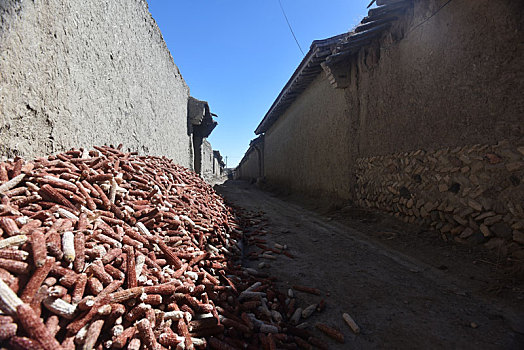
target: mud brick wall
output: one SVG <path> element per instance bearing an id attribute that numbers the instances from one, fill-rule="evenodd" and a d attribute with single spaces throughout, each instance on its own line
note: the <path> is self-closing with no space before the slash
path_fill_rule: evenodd
<path id="1" fill-rule="evenodd" d="M 123 143 L 125 147 L 141 153 L 170 156 L 183 166 L 191 167 L 191 139 L 187 132 L 187 103 L 189 90 L 180 73 L 144 0 L 101 1 L 63 0 L 6 0 L 0 2 L 0 156 L 12 157 L 18 155 L 29 158 L 67 150 L 73 147 L 89 147 L 93 145 Z"/>
<path id="2" fill-rule="evenodd" d="M 322 71 L 292 102 L 265 133 L 263 173 L 268 183 L 276 187 L 311 196 L 345 201 L 354 199 L 355 169 L 356 159 L 421 149 L 438 149 L 462 147 L 479 143 L 494 144 L 503 139 L 518 140 L 524 134 L 522 119 L 524 112 L 521 93 L 524 89 L 523 46 L 522 37 L 524 2 L 517 0 L 492 1 L 488 0 L 466 1 L 453 1 L 443 7 L 444 2 L 439 0 L 413 0 L 413 7 L 406 10 L 382 37 L 339 63 L 340 75 L 346 78 L 348 86 L 343 89 L 334 89 L 328 77 Z M 247 167 L 252 165 L 246 161 L 238 167 L 243 175 L 249 178 Z"/>
<path id="3" fill-rule="evenodd" d="M 260 177 L 260 166 L 259 153 L 254 149 L 250 149 L 246 154 L 241 162 L 237 168 L 235 174 L 235 179 L 250 180 L 254 180 Z"/>
<path id="4" fill-rule="evenodd" d="M 524 2 L 517 0 L 492 1 L 488 0 L 462 1 L 452 1 L 446 6 L 438 10 L 446 1 L 436 0 L 414 0 L 412 10 L 406 12 L 378 42 L 359 51 L 358 55 L 346 63 L 351 82 L 346 91 L 349 110 L 348 117 L 351 121 L 350 152 L 356 151 L 357 158 L 423 149 L 437 149 L 478 144 L 494 144 L 505 139 L 518 139 L 524 135 L 524 100 L 521 93 L 524 89 L 524 40 Z"/>
<path id="5" fill-rule="evenodd" d="M 326 76 L 322 71 L 315 80 L 298 96 L 294 102 L 264 135 L 264 175 L 270 183 L 285 190 L 315 196 L 350 199 L 350 185 L 347 180 L 352 153 L 347 144 L 353 137 L 350 127 L 351 118 L 347 116 L 348 110 L 344 96 L 344 91 L 332 88 Z"/>
<path id="6" fill-rule="evenodd" d="M 203 141 L 201 149 L 201 174 L 203 178 L 207 179 L 211 179 L 213 175 L 213 158 L 214 160 L 212 146 L 208 140 L 207 139 Z"/>
<path id="7" fill-rule="evenodd" d="M 503 253 L 507 254 L 521 249 L 524 244 L 524 138 L 520 142 L 503 140 L 495 145 L 471 145 L 452 149 L 446 148 L 430 151 L 421 150 L 357 159 L 356 201 L 360 206 L 374 208 L 390 213 L 407 222 L 430 226 L 440 232 L 446 238 L 460 242 L 485 243 L 490 248 L 503 248 Z"/>

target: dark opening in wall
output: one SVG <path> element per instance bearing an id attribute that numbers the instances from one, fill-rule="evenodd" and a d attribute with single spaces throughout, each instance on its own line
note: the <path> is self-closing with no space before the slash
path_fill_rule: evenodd
<path id="1" fill-rule="evenodd" d="M 457 194 L 460 190 L 461 186 L 460 184 L 455 182 L 455 183 L 452 184 L 449 188 L 449 192 L 451 192 Z"/>
<path id="2" fill-rule="evenodd" d="M 411 193 L 408 188 L 407 188 L 403 186 L 399 190 L 400 196 L 407 199 L 411 198 Z"/>

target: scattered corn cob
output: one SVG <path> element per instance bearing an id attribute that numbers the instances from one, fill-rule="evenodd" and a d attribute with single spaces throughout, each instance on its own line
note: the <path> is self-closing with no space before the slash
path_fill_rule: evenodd
<path id="1" fill-rule="evenodd" d="M 290 327 L 287 315 L 291 309 L 285 304 L 286 295 L 277 291 L 270 280 L 256 270 L 244 268 L 238 262 L 243 231 L 233 212 L 213 190 L 195 174 L 164 157 L 145 157 L 123 152 L 118 148 L 103 146 L 94 151 L 74 150 L 26 163 L 21 159 L 0 163 L 0 250 L 0 308 L 4 314 L 14 316 L 3 322 L 0 318 L 0 347 L 38 349 L 144 348 L 159 349 L 163 346 L 179 349 L 210 348 L 292 348 L 313 338 L 308 333 L 296 341 L 283 332 Z M 274 260 L 287 247 L 276 245 L 265 256 Z M 296 289 L 321 293 L 314 289 Z"/>

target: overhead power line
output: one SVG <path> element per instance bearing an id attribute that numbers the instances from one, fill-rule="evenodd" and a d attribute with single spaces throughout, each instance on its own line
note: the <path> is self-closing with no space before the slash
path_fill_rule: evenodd
<path id="1" fill-rule="evenodd" d="M 299 43 L 291 26 L 284 9 L 282 5 L 281 0 L 279 0 L 280 7 L 286 21 L 293 37 L 296 43 L 302 54 L 302 55 L 306 56 L 305 55 Z"/>
<path id="2" fill-rule="evenodd" d="M 410 33 L 425 23 L 437 14 L 453 0 L 448 0 L 447 2 L 442 5 L 431 15 L 415 26 L 406 33 L 406 35 Z"/>

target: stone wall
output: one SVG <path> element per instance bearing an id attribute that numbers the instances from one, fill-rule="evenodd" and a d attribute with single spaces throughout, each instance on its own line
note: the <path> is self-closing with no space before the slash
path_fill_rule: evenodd
<path id="1" fill-rule="evenodd" d="M 9 156 L 19 155 L 30 157 L 52 153 L 75 147 L 89 147 L 93 145 L 123 143 L 125 147 L 143 153 L 163 155 L 173 158 L 180 164 L 191 168 L 191 139 L 187 133 L 187 103 L 189 91 L 144 0 L 101 1 L 61 0 L 0 0 L 0 155 Z"/>
<path id="2" fill-rule="evenodd" d="M 431 151 L 422 150 L 356 159 L 357 179 L 355 189 L 357 205 L 374 208 L 391 213 L 407 222 L 430 226 L 439 231 L 445 239 L 453 239 L 459 242 L 485 243 L 490 248 L 502 248 L 507 255 L 519 249 L 519 244 L 524 244 L 524 210 L 523 206 L 524 190 L 524 140 L 513 142 L 505 140 L 493 145 L 481 144 L 452 148 L 444 148 Z M 514 242 L 508 246 L 504 242 Z"/>

